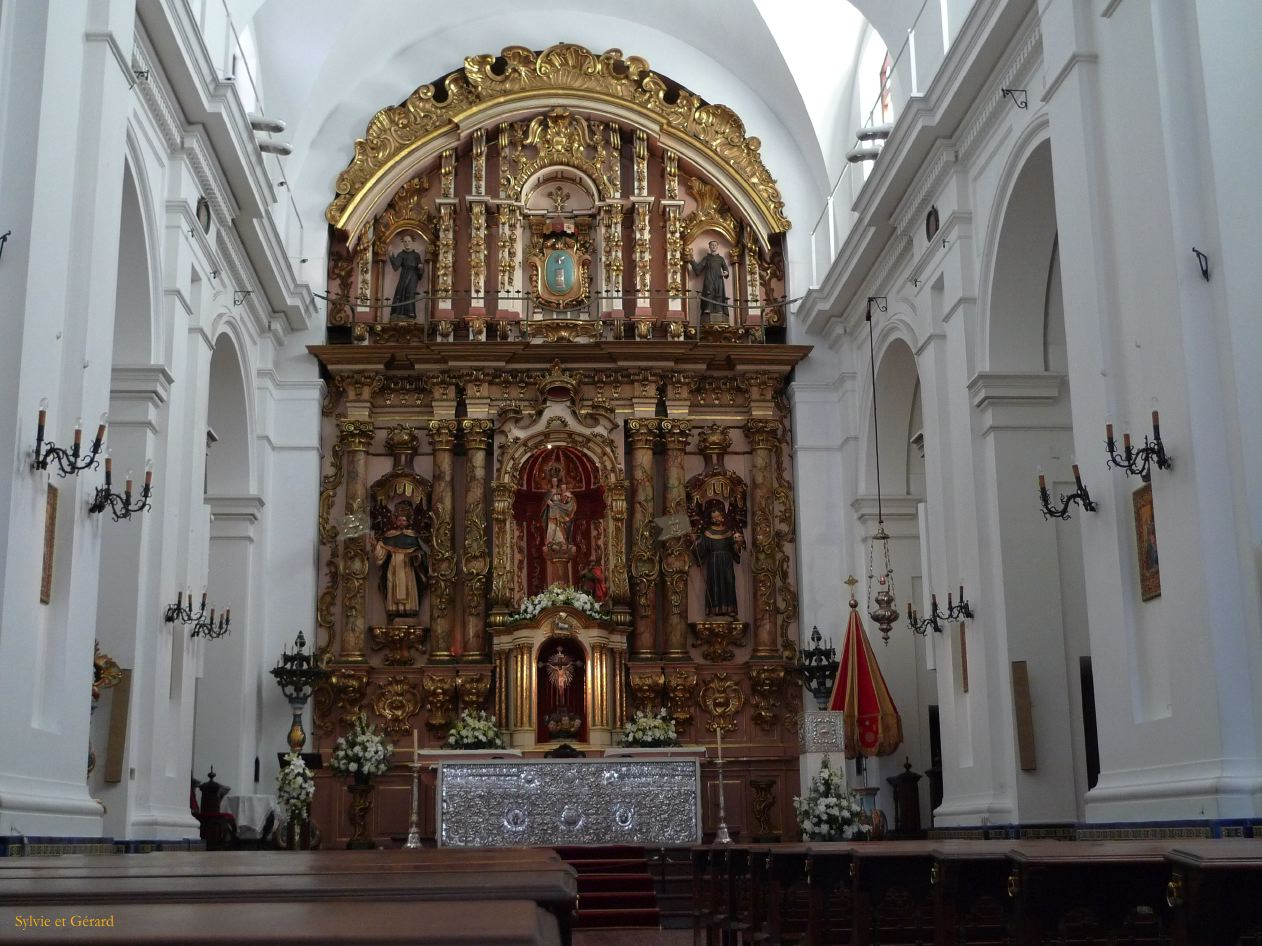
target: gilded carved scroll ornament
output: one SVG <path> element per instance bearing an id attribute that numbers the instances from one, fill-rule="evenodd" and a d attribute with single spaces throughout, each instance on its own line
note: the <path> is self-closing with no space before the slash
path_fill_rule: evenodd
<path id="1" fill-rule="evenodd" d="M 769 231 L 780 232 L 790 228 L 778 187 L 762 160 L 760 139 L 747 135 L 741 118 L 728 106 L 709 104 L 650 70 L 647 62 L 639 57 L 626 57 L 616 48 L 599 55 L 575 44 L 557 44 L 539 53 L 518 45 L 504 48 L 499 55 L 468 56 L 464 67 L 431 84 L 419 87 L 400 105 L 382 109 L 369 121 L 364 138 L 356 140 L 353 160 L 338 177 L 326 217 L 331 224 L 346 229 L 357 199 L 377 180 L 387 176 L 387 169 L 430 141 L 464 123 L 471 112 L 498 99 L 535 93 L 581 93 L 608 101 L 610 106 L 631 107 L 662 123 L 665 128 L 692 141 L 728 166 L 733 178 L 757 206 Z"/>
<path id="2" fill-rule="evenodd" d="M 377 681 L 377 694 L 373 702 L 373 707 L 381 721 L 385 734 L 396 736 L 403 736 L 412 728 L 408 721 L 421 710 L 421 699 L 413 678 L 401 675 L 387 677 Z"/>
<path id="3" fill-rule="evenodd" d="M 746 699 L 737 681 L 729 677 L 728 672 L 718 672 L 707 679 L 701 691 L 700 702 L 710 716 L 704 726 L 711 733 L 723 732 L 728 734 L 736 729 L 736 718 L 745 705 Z"/>

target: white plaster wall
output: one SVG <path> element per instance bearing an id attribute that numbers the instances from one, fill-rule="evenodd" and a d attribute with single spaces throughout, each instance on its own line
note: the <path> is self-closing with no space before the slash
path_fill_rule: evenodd
<path id="1" fill-rule="evenodd" d="M 295 289 L 268 211 L 251 220 L 228 181 L 248 181 L 253 137 L 211 140 L 183 118 L 174 88 L 196 89 L 205 76 L 169 43 L 160 50 L 140 31 L 135 2 L 63 3 L 53 18 L 44 4 L 6 5 L 0 24 L 0 170 L 4 175 L 3 218 L 15 233 L 0 263 L 0 283 L 13 306 L 2 383 L 16 409 L 3 435 L 6 474 L 0 477 L 0 714 L 0 833 L 157 839 L 197 836 L 187 803 L 193 753 L 195 679 L 209 667 L 221 683 L 223 655 L 161 619 L 178 588 L 200 592 L 211 570 L 211 517 L 203 498 L 211 341 L 220 330 L 234 333 L 248 365 L 259 364 L 265 338 L 269 372 L 296 316 L 268 311 L 268 297 L 295 304 L 300 324 L 309 324 L 315 308 Z M 141 480 L 146 456 L 155 460 L 153 510 L 121 523 L 87 514 L 87 504 L 104 474 L 95 470 L 61 480 L 52 603 L 37 603 L 47 474 L 28 471 L 39 398 L 51 401 L 46 437 L 66 444 L 76 416 L 84 416 L 89 441 L 98 415 L 107 405 L 115 415 L 106 439 L 115 456 L 115 489 L 133 467 Z M 90 781 L 85 777 L 93 637 L 133 675 L 130 707 L 119 783 L 105 783 L 105 731 L 114 700 L 108 690 L 91 728 L 99 764 Z M 259 743 L 264 643 L 258 633 L 241 636 L 236 713 L 206 738 L 228 739 L 237 771 L 250 769 Z M 264 390 L 289 383 L 294 409 L 289 440 L 314 444 L 321 389 L 310 357 L 288 360 L 288 377 L 259 385 Z M 219 570 L 222 586 L 209 591 L 221 610 L 239 578 L 244 608 L 233 619 L 262 629 L 266 595 L 254 572 Z M 188 9 L 145 0 L 141 12 L 168 33 Z M 310 476 L 278 485 L 296 502 L 314 510 L 316 463 Z M 252 519 L 240 502 L 228 508 L 215 533 L 231 544 L 233 520 Z M 204 236 L 193 212 L 201 195 L 210 198 L 216 220 Z M 255 370 L 240 374 L 241 398 L 256 413 Z M 311 554 L 313 524 L 280 538 Z M 124 162 L 136 185 L 123 212 Z M 132 72 L 133 55 L 151 74 L 139 82 Z M 236 285 L 257 290 L 234 306 Z M 261 454 L 263 440 L 250 437 L 244 449 Z"/>
<path id="2" fill-rule="evenodd" d="M 965 582 L 978 617 L 967 624 L 969 689 L 962 691 L 958 634 L 933 641 L 944 744 L 945 799 L 936 816 L 939 825 L 1085 818 L 1090 821 L 1257 816 L 1261 812 L 1259 750 L 1260 683 L 1258 439 L 1241 410 L 1259 395 L 1252 353 L 1262 349 L 1256 321 L 1247 317 L 1262 239 L 1245 221 L 1256 219 L 1260 190 L 1243 157 L 1258 145 L 1244 90 L 1227 73 L 1260 58 L 1238 35 L 1251 13 L 1242 6 L 1044 1 L 1005 49 L 986 54 L 990 74 L 960 121 L 938 127 L 939 143 L 917 168 L 889 168 L 886 179 L 911 179 L 898 207 L 899 227 L 879 253 L 852 239 L 815 294 L 831 302 L 822 319 L 812 298 L 806 304 L 839 364 L 862 365 L 867 348 L 861 312 L 868 294 L 913 300 L 915 344 L 923 394 L 928 568 L 938 589 Z M 1013 180 L 1042 135 L 1051 142 L 1064 317 L 1063 354 L 994 328 L 1025 306 L 1042 310 L 1047 298 L 992 293 L 1005 213 L 1039 216 L 1048 209 L 1009 203 Z M 1164 593 L 1148 603 L 1139 600 L 1131 495 L 1140 483 L 1106 467 L 1101 435 L 1106 419 L 1142 440 L 1156 396 L 1174 469 L 1152 474 Z M 1055 491 L 1069 489 L 1068 462 L 1075 454 L 1099 511 L 1060 525 L 1042 522 L 1037 512 L 1033 467 L 1042 462 Z M 1038 769 L 1025 774 L 1017 767 L 1009 661 L 1031 661 Z M 1098 787 L 1086 791 L 1078 660 L 1085 655 L 1093 662 L 1102 772 Z M 842 467 L 861 414 L 839 404 L 837 446 L 811 450 L 813 468 Z M 890 207 L 864 194 L 855 227 L 887 226 L 869 216 Z M 1050 383 L 1034 356 L 1058 361 L 1073 399 Z M 828 428 L 801 397 L 795 401 L 798 430 Z M 943 229 L 931 242 L 923 234 L 923 214 L 931 202 L 938 207 Z M 1029 89 L 1029 110 L 999 99 L 998 85 Z M 1191 246 L 1211 254 L 1211 282 L 1201 280 Z M 860 545 L 861 522 L 846 515 L 842 544 Z M 842 280 L 863 288 L 849 297 L 828 296 Z M 900 709 L 915 698 L 895 671 Z M 868 397 L 860 372 L 857 401 Z"/>

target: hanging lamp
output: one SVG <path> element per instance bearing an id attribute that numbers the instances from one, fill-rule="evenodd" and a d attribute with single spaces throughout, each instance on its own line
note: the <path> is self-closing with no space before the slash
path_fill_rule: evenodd
<path id="1" fill-rule="evenodd" d="M 874 303 L 881 312 L 887 310 L 885 297 L 869 297 L 866 316 L 869 330 L 870 362 L 872 389 L 873 433 L 876 473 L 878 528 L 873 536 L 868 548 L 867 593 L 870 617 L 880 631 L 883 642 L 887 647 L 893 626 L 899 620 L 900 614 L 895 606 L 894 577 L 889 548 L 889 536 L 884 527 L 882 500 L 874 336 L 872 321 L 872 308 Z M 873 567 L 875 558 L 879 558 L 880 572 Z M 872 593 L 874 578 L 876 582 L 876 593 Z M 879 543 L 880 547 L 879 556 L 876 550 Z"/>

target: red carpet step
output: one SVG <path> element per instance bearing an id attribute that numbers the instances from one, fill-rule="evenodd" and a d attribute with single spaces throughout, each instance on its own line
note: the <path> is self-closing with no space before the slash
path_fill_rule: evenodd
<path id="1" fill-rule="evenodd" d="M 579 906 L 575 924 L 575 929 L 614 928 L 659 928 L 661 920 L 653 881 L 644 849 L 629 847 L 558 847 L 556 852 L 575 869 L 578 875 Z"/>

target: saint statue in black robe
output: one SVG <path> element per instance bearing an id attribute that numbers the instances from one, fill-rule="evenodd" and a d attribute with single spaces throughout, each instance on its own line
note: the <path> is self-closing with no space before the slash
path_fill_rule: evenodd
<path id="1" fill-rule="evenodd" d="M 703 316 L 717 314 L 726 317 L 727 297 L 725 280 L 729 274 L 727 264 L 718 250 L 718 242 L 711 240 L 708 245 L 709 252 L 699 260 L 688 260 L 692 275 L 702 277 L 702 285 L 700 293 L 700 311 Z"/>
<path id="2" fill-rule="evenodd" d="M 391 266 L 399 275 L 392 299 L 390 321 L 416 321 L 416 301 L 423 276 L 423 261 L 421 255 L 413 247 L 414 242 L 411 235 L 405 234 L 402 238 L 403 249 L 398 253 L 388 256 Z"/>
<path id="3" fill-rule="evenodd" d="M 705 587 L 705 609 L 707 617 L 730 618 L 735 619 L 737 615 L 737 604 L 735 580 L 735 565 L 740 563 L 740 555 L 744 548 L 744 538 L 742 534 L 729 528 L 723 510 L 716 507 L 709 512 L 709 522 L 692 545 L 691 553 L 696 563 L 704 569 Z"/>

